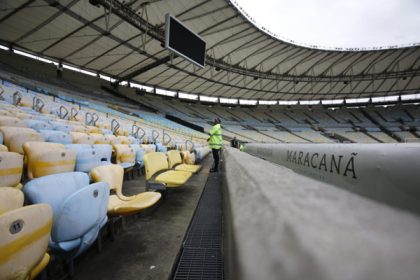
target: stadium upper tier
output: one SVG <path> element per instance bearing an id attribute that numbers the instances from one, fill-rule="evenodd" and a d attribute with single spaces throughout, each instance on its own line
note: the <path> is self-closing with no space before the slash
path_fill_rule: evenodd
<path id="1" fill-rule="evenodd" d="M 230 138 L 235 136 L 240 140 L 248 142 L 290 142 L 301 143 L 310 142 L 319 143 L 342 142 L 374 143 L 415 142 L 420 141 L 420 111 L 418 105 L 402 104 L 390 106 L 370 106 L 363 108 L 354 108 L 336 107 L 328 108 L 321 106 L 271 106 L 237 107 L 229 107 L 218 105 L 205 105 L 182 102 L 175 99 L 171 99 L 150 95 L 141 96 L 137 95 L 126 95 L 130 98 L 164 113 L 194 124 L 203 128 L 205 132 L 211 129 L 210 121 L 215 118 L 221 118 L 225 135 Z"/>
<path id="2" fill-rule="evenodd" d="M 136 1 L 98 0 L 92 1 L 16 0 L 3 2 L 0 14 L 0 38 L 2 49 L 25 50 L 37 56 L 49 59 L 55 64 L 62 63 L 64 69 L 79 68 L 94 75 L 98 73 L 111 79 L 134 82 L 144 85 L 207 96 L 264 100 L 311 100 L 370 97 L 418 93 L 420 86 L 420 46 L 402 47 L 390 46 L 386 49 L 379 48 L 375 50 L 352 49 L 322 50 L 316 46 L 302 47 L 278 40 L 253 25 L 243 13 L 235 1 L 219 0 L 207 1 L 197 0 L 163 1 Z M 206 41 L 206 68 L 199 69 L 180 57 L 174 56 L 164 48 L 165 13 L 173 14 Z"/>

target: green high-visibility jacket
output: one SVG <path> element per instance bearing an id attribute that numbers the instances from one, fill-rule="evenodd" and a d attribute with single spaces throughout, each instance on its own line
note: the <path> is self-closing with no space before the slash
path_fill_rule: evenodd
<path id="1" fill-rule="evenodd" d="M 211 149 L 221 149 L 222 145 L 223 145 L 222 132 L 221 126 L 220 124 L 216 124 L 211 128 L 210 133 L 209 145 Z"/>

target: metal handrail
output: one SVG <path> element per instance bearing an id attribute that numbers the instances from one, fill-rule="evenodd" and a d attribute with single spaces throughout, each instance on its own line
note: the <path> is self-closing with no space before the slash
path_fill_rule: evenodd
<path id="1" fill-rule="evenodd" d="M 93 117 L 92 124 L 94 126 L 96 126 L 96 124 L 99 119 L 99 118 L 98 114 L 94 112 L 93 114 L 92 112 L 92 119 Z"/>
<path id="2" fill-rule="evenodd" d="M 68 113 L 69 113 L 67 108 L 62 105 L 59 108 L 59 118 L 64 119 L 67 117 Z M 65 112 L 65 114 L 63 114 L 63 109 Z"/>
<path id="3" fill-rule="evenodd" d="M 172 138 L 169 134 L 164 131 L 163 130 L 162 143 L 164 146 L 165 146 L 169 144 L 172 140 Z M 169 137 L 169 139 L 165 144 L 165 136 Z"/>
<path id="4" fill-rule="evenodd" d="M 187 139 L 185 142 L 185 147 L 187 151 L 189 150 L 188 147 L 188 143 L 191 143 L 191 148 L 193 149 L 191 149 L 193 152 L 195 145 L 192 141 Z"/>
<path id="5" fill-rule="evenodd" d="M 91 124 L 93 120 L 93 118 L 92 113 L 88 112 L 86 112 L 85 115 L 85 125 L 87 126 Z M 90 116 L 90 120 L 89 118 Z"/>
<path id="6" fill-rule="evenodd" d="M 73 120 L 77 120 L 76 117 L 78 115 L 79 111 L 73 108 L 71 108 L 70 115 L 70 119 Z"/>
<path id="7" fill-rule="evenodd" d="M 120 126 L 119 122 L 115 119 L 114 118 L 111 122 L 111 130 L 114 134 L 117 133 L 120 127 Z"/>
<path id="8" fill-rule="evenodd" d="M 157 143 L 155 142 L 157 141 L 159 136 L 160 136 L 159 132 L 155 130 L 152 130 L 152 136 L 153 142 Z"/>
<path id="9" fill-rule="evenodd" d="M 18 106 L 22 99 L 22 98 L 21 94 L 17 91 L 13 94 L 13 105 Z"/>

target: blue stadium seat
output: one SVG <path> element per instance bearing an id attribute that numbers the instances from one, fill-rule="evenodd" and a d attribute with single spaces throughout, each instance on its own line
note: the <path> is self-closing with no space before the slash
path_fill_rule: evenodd
<path id="1" fill-rule="evenodd" d="M 33 129 L 39 132 L 42 130 L 52 130 L 53 126 L 50 124 L 44 121 L 36 120 L 24 120 L 24 122 L 28 127 Z"/>
<path id="2" fill-rule="evenodd" d="M 70 150 L 76 151 L 76 171 L 85 172 L 90 172 L 90 170 L 98 166 L 111 163 L 112 145 L 102 144 L 91 145 L 87 144 L 69 144 L 65 146 Z"/>
<path id="3" fill-rule="evenodd" d="M 72 139 L 70 135 L 70 134 L 67 133 L 62 131 L 52 130 L 40 130 L 40 132 L 44 137 L 46 142 L 50 142 L 64 144 L 70 144 L 72 143 Z"/>
<path id="4" fill-rule="evenodd" d="M 128 146 L 134 150 L 136 155 L 135 158 L 135 162 L 140 168 L 144 167 L 144 163 L 143 159 L 145 152 L 145 151 L 140 145 L 136 144 L 131 144 Z"/>
<path id="5" fill-rule="evenodd" d="M 107 207 L 109 199 L 109 190 L 108 183 L 102 182 L 89 185 L 89 176 L 81 172 L 69 172 L 67 173 L 55 174 L 42 177 L 32 180 L 24 186 L 24 192 L 29 202 L 35 204 L 42 203 L 46 203 L 51 206 L 53 214 L 53 222 L 51 236 L 49 243 L 50 248 L 61 253 L 69 253 L 71 257 L 76 257 L 88 248 L 96 240 L 99 231 L 105 224 L 107 220 Z"/>

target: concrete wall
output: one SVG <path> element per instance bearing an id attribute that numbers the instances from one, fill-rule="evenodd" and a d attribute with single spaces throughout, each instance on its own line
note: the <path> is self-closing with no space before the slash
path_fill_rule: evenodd
<path id="1" fill-rule="evenodd" d="M 399 144 L 250 144 L 246 145 L 245 151 L 251 154 L 290 168 L 299 173 L 321 181 L 326 182 L 375 200 L 420 214 L 420 143 L 404 144 Z"/>
<path id="2" fill-rule="evenodd" d="M 404 211 L 381 204 L 328 184 L 300 175 L 289 169 L 232 149 L 227 149 L 224 154 L 225 197 L 226 213 L 225 217 L 227 244 L 225 254 L 228 279 L 241 279 L 248 280 L 263 279 L 302 280 L 306 279 L 317 280 L 353 280 L 420 279 L 420 219 L 416 216 Z"/>

